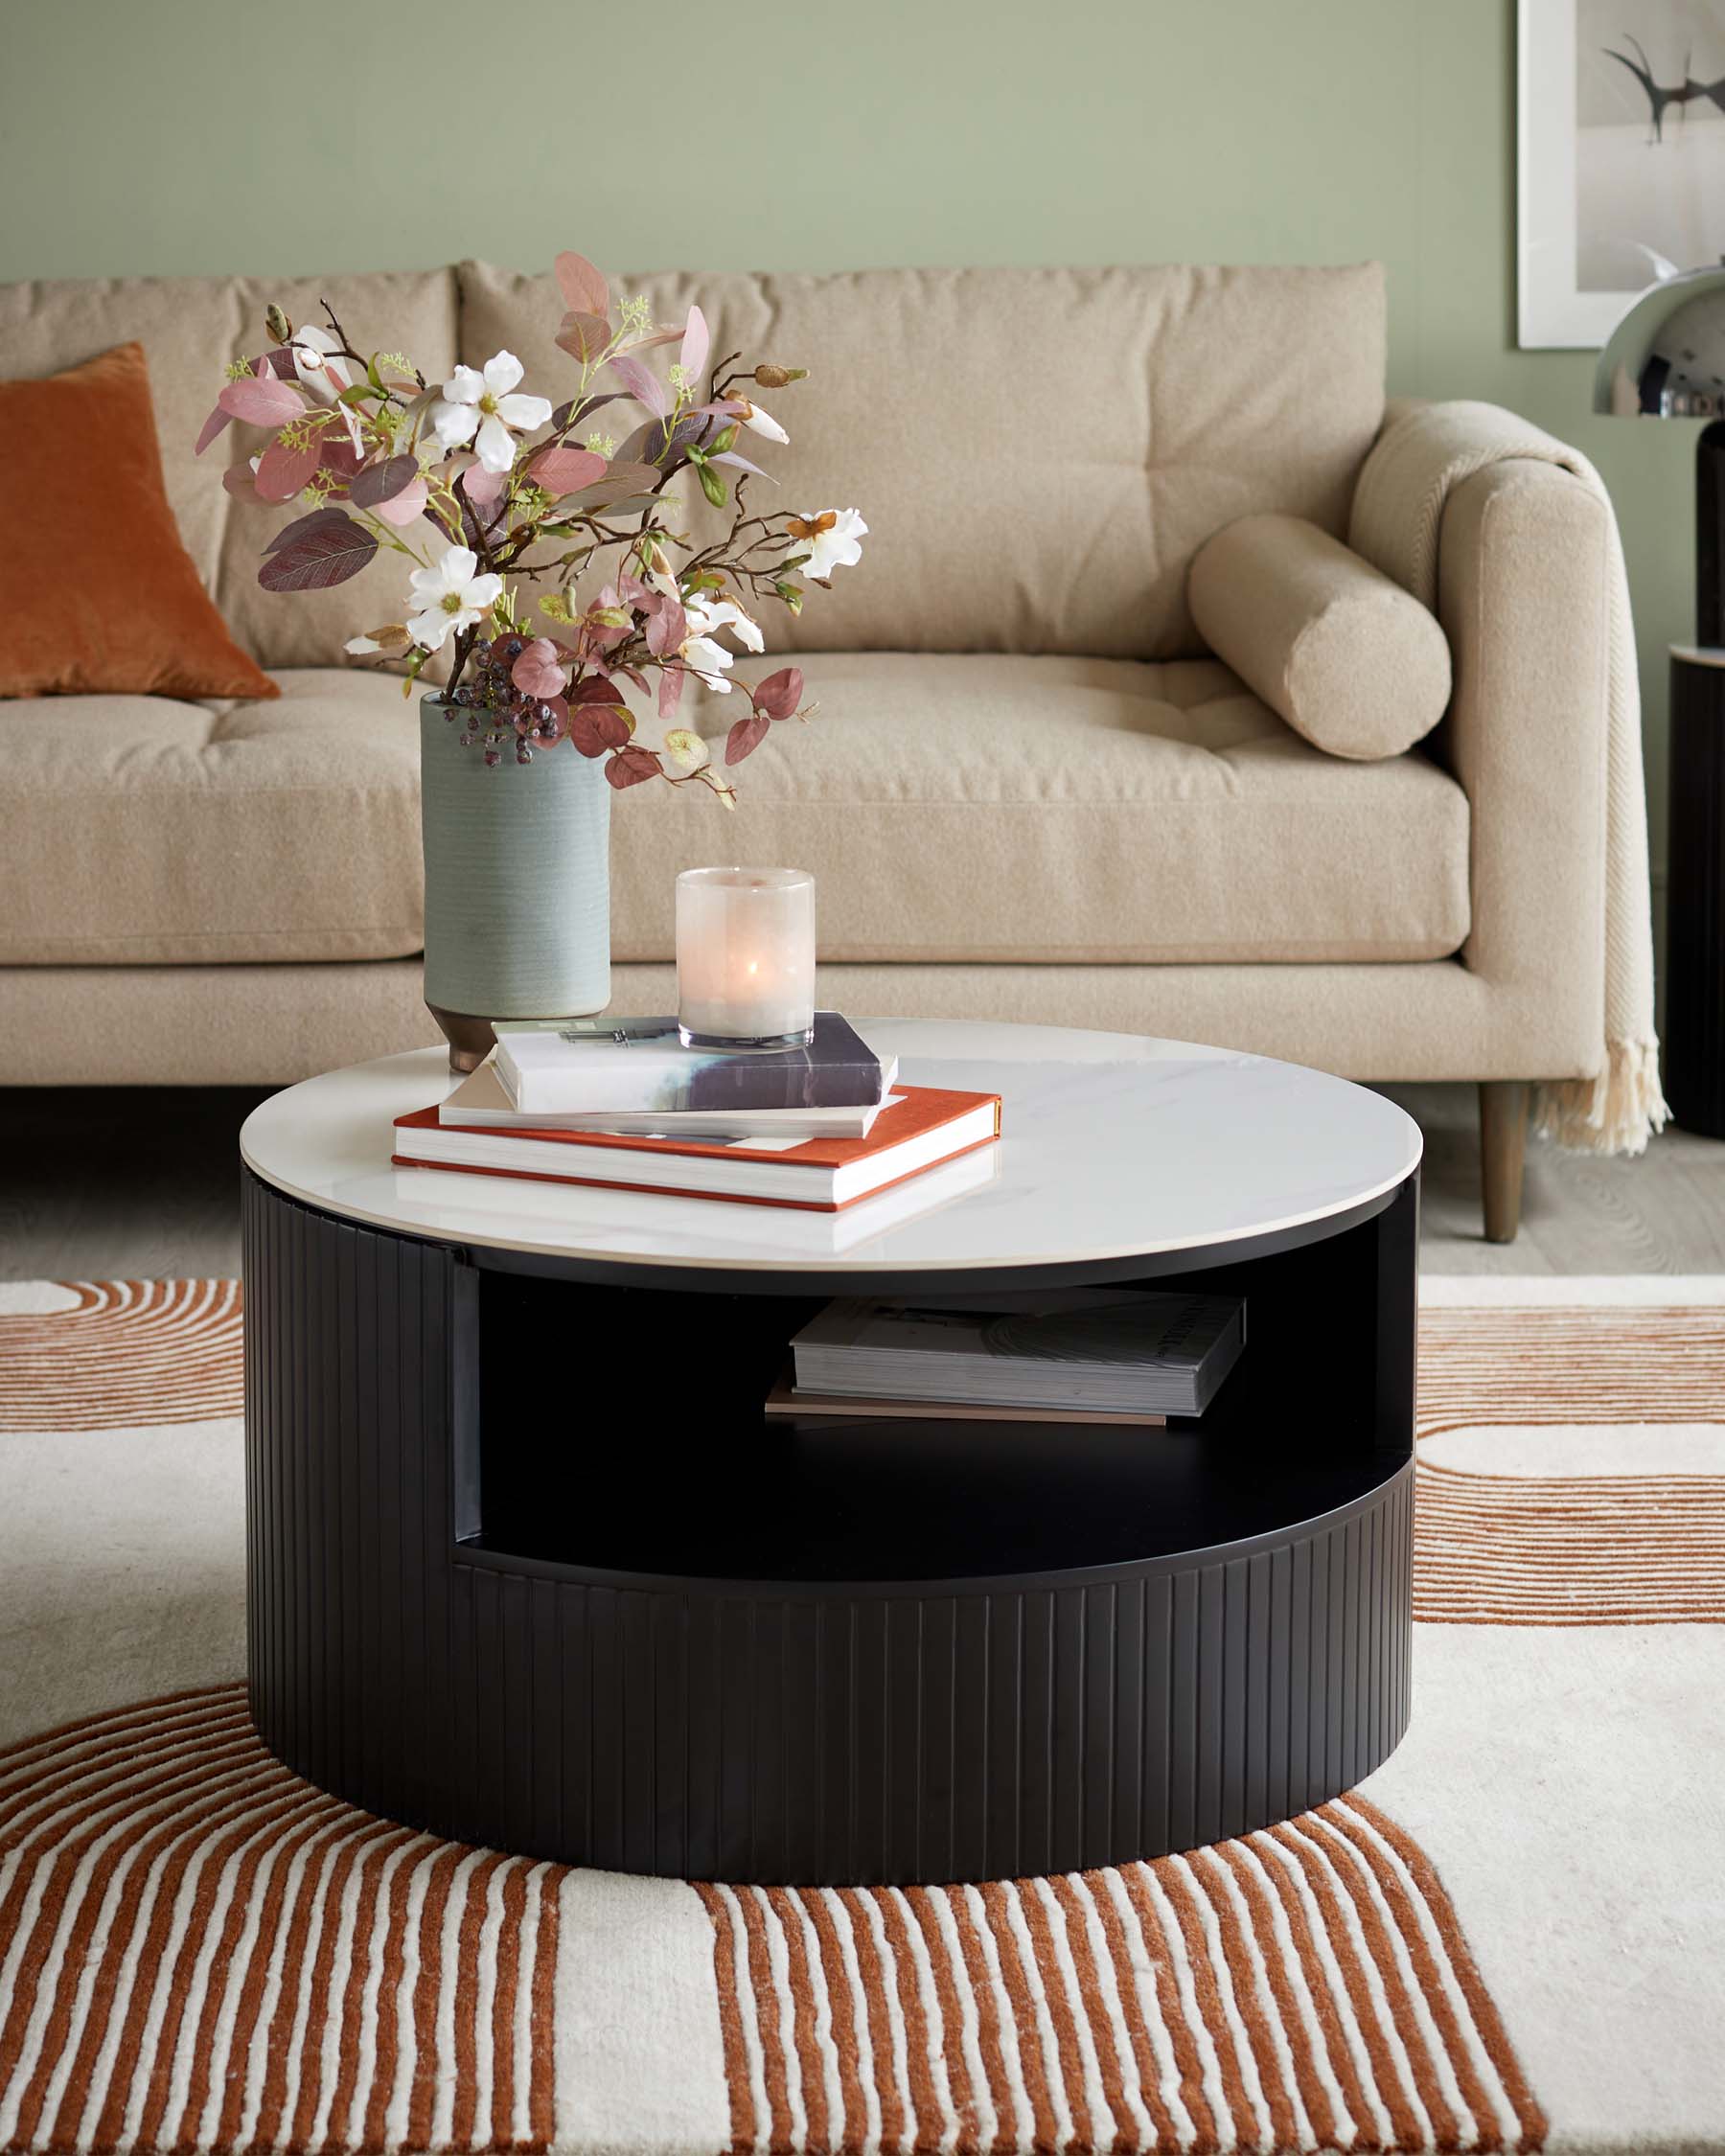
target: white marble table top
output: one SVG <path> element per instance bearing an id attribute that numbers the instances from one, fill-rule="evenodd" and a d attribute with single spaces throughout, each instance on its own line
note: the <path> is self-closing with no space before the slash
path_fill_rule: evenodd
<path id="1" fill-rule="evenodd" d="M 323 1211 L 422 1238 L 638 1266 L 886 1273 L 1076 1263 L 1212 1246 L 1319 1221 L 1377 1197 L 1405 1181 L 1421 1158 L 1420 1131 L 1399 1108 L 1360 1087 L 1310 1069 L 1230 1050 L 1100 1032 L 975 1022 L 858 1021 L 872 1046 L 900 1055 L 902 1083 L 998 1092 L 1004 1103 L 1000 1142 L 834 1214 L 390 1166 L 393 1117 L 439 1102 L 453 1086 L 443 1050 L 413 1051 L 315 1077 L 270 1097 L 244 1123 L 242 1158 L 262 1180 Z"/>

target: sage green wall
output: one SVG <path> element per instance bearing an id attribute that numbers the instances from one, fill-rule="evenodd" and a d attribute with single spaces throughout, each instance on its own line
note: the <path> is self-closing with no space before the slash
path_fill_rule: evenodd
<path id="1" fill-rule="evenodd" d="M 1392 388 L 1501 401 L 1586 449 L 1611 485 L 1626 533 L 1643 654 L 1656 857 L 1663 858 L 1664 644 L 1690 632 L 1690 428 L 1598 422 L 1588 414 L 1591 356 L 1515 351 L 1512 0 L 725 0 L 715 8 L 512 0 L 3 0 L 5 68 L 0 87 L 0 280 L 135 272 L 298 271 L 438 264 L 469 253 L 533 266 L 571 244 L 610 266 L 821 267 L 905 264 L 1383 259 L 1390 270 Z M 1024 371 L 1060 371 L 1059 323 L 1024 323 Z"/>

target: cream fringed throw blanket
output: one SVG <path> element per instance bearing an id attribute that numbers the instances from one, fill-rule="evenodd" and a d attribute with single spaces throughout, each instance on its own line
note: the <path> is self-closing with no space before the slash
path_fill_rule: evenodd
<path id="1" fill-rule="evenodd" d="M 1605 893 L 1604 1036 L 1598 1077 L 1544 1085 L 1535 1100 L 1535 1126 L 1566 1146 L 1606 1153 L 1639 1153 L 1666 1119 L 1655 1036 L 1649 877 L 1637 667 L 1627 581 L 1614 516 L 1609 665 Z M 1427 403 L 1399 399 L 1389 405 L 1384 428 L 1364 468 L 1353 504 L 1348 544 L 1431 608 L 1437 608 L 1438 541 L 1442 512 L 1451 490 L 1484 468 L 1508 458 L 1555 463 L 1608 502 L 1597 470 L 1579 453 L 1500 407 L 1474 401 Z"/>

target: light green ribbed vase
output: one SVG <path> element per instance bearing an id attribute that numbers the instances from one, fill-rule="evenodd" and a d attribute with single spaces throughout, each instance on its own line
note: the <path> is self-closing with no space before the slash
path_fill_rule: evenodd
<path id="1" fill-rule="evenodd" d="M 422 828 L 425 863 L 425 999 L 450 1043 L 451 1067 L 473 1069 L 492 1044 L 495 1021 L 591 1015 L 610 1001 L 609 837 L 610 789 L 600 762 L 581 757 L 566 743 L 519 766 L 509 749 L 499 767 L 486 768 L 481 750 L 459 743 L 467 712 L 450 723 L 440 697 L 422 699 Z"/>

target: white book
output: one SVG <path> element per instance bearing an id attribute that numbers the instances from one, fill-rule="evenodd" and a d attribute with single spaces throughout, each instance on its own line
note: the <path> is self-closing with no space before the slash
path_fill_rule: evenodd
<path id="1" fill-rule="evenodd" d="M 678 1221 L 678 1232 L 698 1234 L 703 1246 L 735 1249 L 739 1268 L 822 1262 L 862 1251 L 891 1231 L 963 1201 L 998 1181 L 1000 1147 L 990 1146 L 963 1155 L 839 1211 L 718 1204 L 700 1200 L 699 1222 Z M 475 1239 L 530 1240 L 537 1223 L 551 1240 L 574 1222 L 595 1234 L 641 1234 L 640 1205 L 664 1203 L 633 1193 L 554 1181 L 452 1175 L 430 1167 L 398 1166 L 393 1172 L 396 1204 L 434 1224 L 457 1210 L 470 1222 Z"/>
<path id="2" fill-rule="evenodd" d="M 883 1100 L 862 1107 L 697 1111 L 593 1112 L 521 1111 L 515 1106 L 491 1057 L 460 1083 L 439 1107 L 441 1124 L 478 1128 L 593 1131 L 632 1135 L 783 1138 L 794 1142 L 813 1137 L 866 1137 L 883 1109 L 901 1096 L 888 1090 Z M 888 1089 L 897 1079 L 897 1058 L 886 1063 Z"/>
<path id="3" fill-rule="evenodd" d="M 970 1298 L 930 1296 L 893 1304 L 847 1298 L 831 1303 L 793 1341 L 796 1388 L 815 1394 L 955 1403 L 1194 1416 L 1202 1413 L 1244 1348 L 1246 1305 L 1236 1298 L 1172 1292 L 1068 1291 L 1000 1296 L 984 1304 Z"/>
<path id="4" fill-rule="evenodd" d="M 808 1045 L 774 1051 L 718 1051 L 683 1045 L 675 1017 L 574 1019 L 552 1025 L 496 1026 L 495 1067 L 516 1107 L 534 1113 L 720 1112 L 878 1105 L 889 1088 L 884 1063 L 839 1012 L 816 1011 Z"/>

